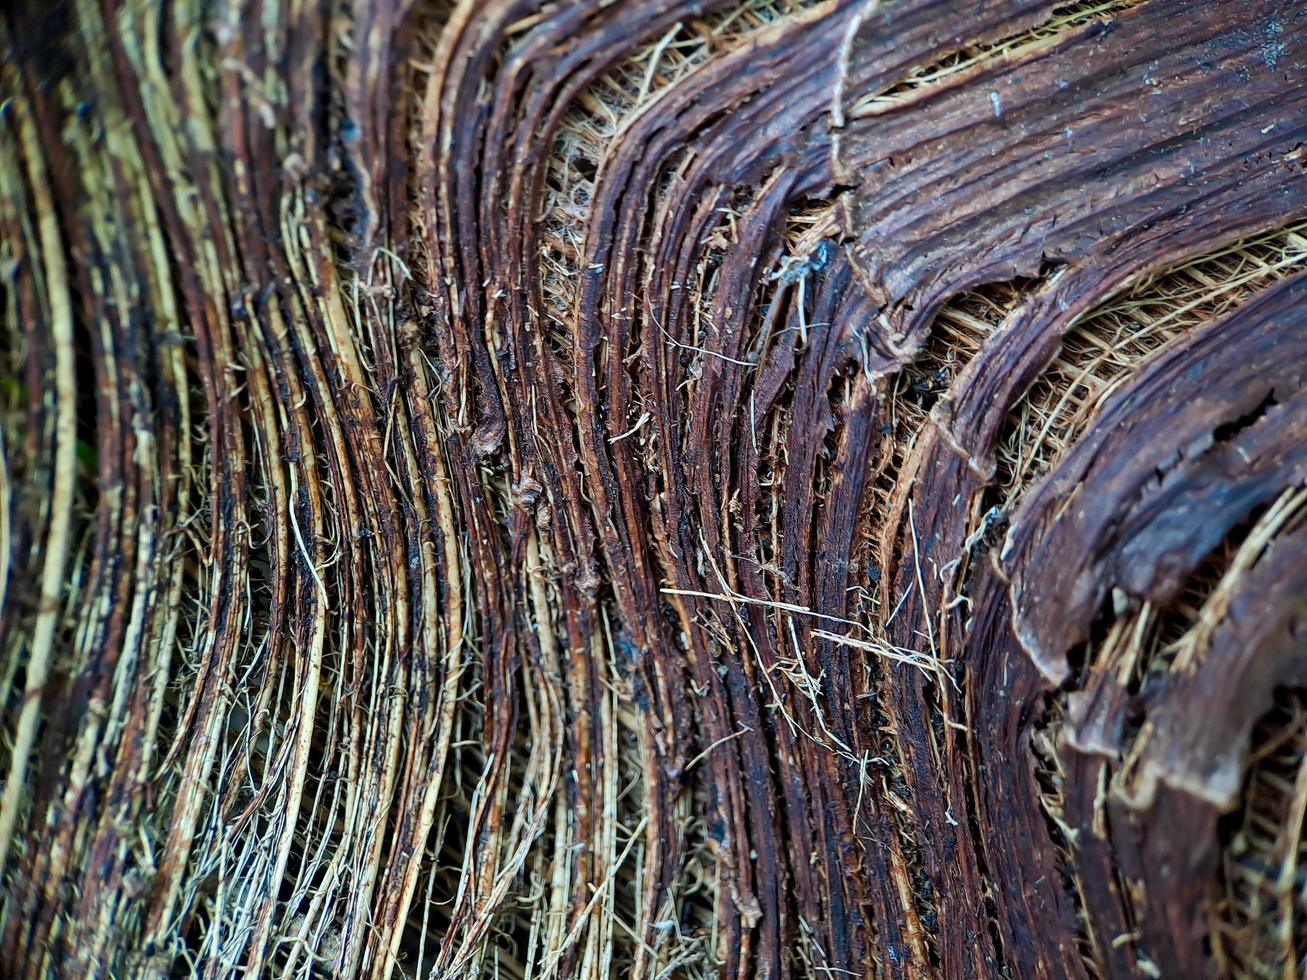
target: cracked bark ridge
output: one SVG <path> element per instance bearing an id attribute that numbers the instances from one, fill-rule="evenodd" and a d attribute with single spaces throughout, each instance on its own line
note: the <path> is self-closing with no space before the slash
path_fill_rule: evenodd
<path id="1" fill-rule="evenodd" d="M 0 724 L 0 955 L 6 975 L 675 977 L 1280 975 L 1307 954 L 1299 868 L 1307 853 L 1307 85 L 1307 4 L 1233 0 L 872 0 L 571 0 L 65 1 L 0 14 L 0 634 L 5 682 Z"/>

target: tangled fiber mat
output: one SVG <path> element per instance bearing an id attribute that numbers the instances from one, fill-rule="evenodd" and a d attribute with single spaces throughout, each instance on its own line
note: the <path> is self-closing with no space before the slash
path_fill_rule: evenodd
<path id="1" fill-rule="evenodd" d="M 1307 9 L 1303 0 L 727 0 L 16 0 L 0 12 L 0 973 L 7 977 L 678 978 L 1298 976 L 1307 954 Z"/>

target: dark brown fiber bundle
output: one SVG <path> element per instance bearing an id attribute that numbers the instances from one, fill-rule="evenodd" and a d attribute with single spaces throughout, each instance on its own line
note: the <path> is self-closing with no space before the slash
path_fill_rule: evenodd
<path id="1" fill-rule="evenodd" d="M 20 0 L 0 10 L 0 977 L 392 978 L 1289 977 L 1307 974 L 1307 1 L 1275 0 Z"/>

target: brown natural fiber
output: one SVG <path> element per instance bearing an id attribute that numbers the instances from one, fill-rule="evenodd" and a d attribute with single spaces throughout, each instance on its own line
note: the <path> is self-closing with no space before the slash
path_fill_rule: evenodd
<path id="1" fill-rule="evenodd" d="M 707 977 L 1298 976 L 1307 958 L 1307 196 L 1307 4 L 1211 0 L 630 0 L 21 0 L 0 15 L 0 975 L 18 977 Z"/>

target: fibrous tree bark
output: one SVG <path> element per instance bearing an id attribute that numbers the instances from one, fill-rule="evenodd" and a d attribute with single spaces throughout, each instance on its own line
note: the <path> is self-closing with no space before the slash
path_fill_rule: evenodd
<path id="1" fill-rule="evenodd" d="M 0 600 L 4 703 L 0 717 L 0 955 L 4 976 L 885 977 L 1297 975 L 1307 951 L 1307 225 L 1307 5 L 1297 0 L 555 0 L 26 0 L 0 14 Z"/>

